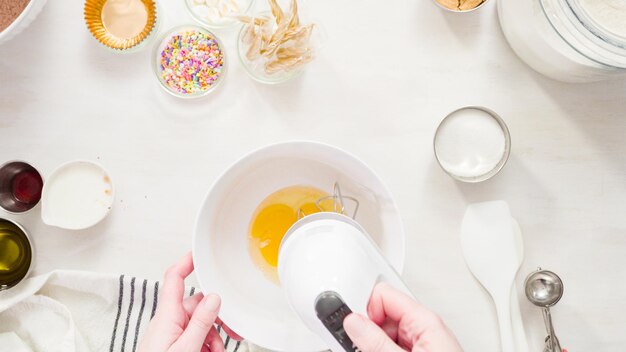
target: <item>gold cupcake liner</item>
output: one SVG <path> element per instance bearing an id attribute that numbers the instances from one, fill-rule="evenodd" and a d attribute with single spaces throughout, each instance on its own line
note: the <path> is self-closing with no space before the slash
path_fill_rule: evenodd
<path id="1" fill-rule="evenodd" d="M 110 48 L 120 50 L 126 50 L 134 47 L 138 45 L 147 38 L 156 27 L 157 17 L 157 12 L 155 0 L 141 0 L 147 10 L 148 16 L 146 25 L 142 31 L 137 35 L 131 38 L 124 39 L 116 37 L 107 31 L 102 20 L 102 10 L 107 0 L 86 0 L 84 8 L 84 18 L 88 28 L 92 35 L 102 44 Z"/>

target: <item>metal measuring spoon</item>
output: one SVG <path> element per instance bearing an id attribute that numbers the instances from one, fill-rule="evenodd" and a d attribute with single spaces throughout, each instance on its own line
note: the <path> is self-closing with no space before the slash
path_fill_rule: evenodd
<path id="1" fill-rule="evenodd" d="M 564 289 L 562 280 L 553 272 L 539 268 L 536 272 L 531 273 L 527 278 L 525 282 L 525 294 L 529 301 L 536 306 L 541 307 L 548 335 L 544 352 L 563 352 L 560 344 L 555 334 L 550 311 L 550 307 L 554 306 L 562 297 Z"/>

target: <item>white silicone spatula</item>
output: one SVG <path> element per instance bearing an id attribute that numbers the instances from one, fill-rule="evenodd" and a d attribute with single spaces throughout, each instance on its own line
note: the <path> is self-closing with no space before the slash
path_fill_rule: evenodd
<path id="1" fill-rule="evenodd" d="M 530 350 L 526 336 L 523 323 L 516 283 L 514 283 L 511 294 L 511 308 L 512 322 L 517 352 L 529 352 Z M 518 266 L 521 267 L 524 255 L 524 249 L 521 228 L 515 219 L 511 219 L 515 235 Z"/>
<path id="2" fill-rule="evenodd" d="M 496 307 L 499 325 L 502 352 L 515 352 L 515 343 L 511 318 L 511 291 L 516 274 L 519 268 L 518 253 L 516 243 L 516 237 L 508 204 L 503 201 L 495 201 L 491 202 L 477 203 L 468 206 L 463 220 L 461 232 L 461 244 L 467 266 L 475 277 L 490 294 Z"/>

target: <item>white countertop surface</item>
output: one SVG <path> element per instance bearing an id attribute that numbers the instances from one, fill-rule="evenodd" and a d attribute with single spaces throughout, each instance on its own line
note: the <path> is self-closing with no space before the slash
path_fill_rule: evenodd
<path id="1" fill-rule="evenodd" d="M 163 92 L 153 76 L 149 60 L 151 50 L 123 56 L 103 49 L 89 34 L 82 20 L 82 2 L 78 0 L 51 0 L 34 23 L 13 40 L 0 46 L 0 161 L 23 159 L 33 163 L 45 176 L 62 163 L 76 158 L 98 161 L 110 171 L 117 192 L 111 216 L 92 229 L 73 232 L 51 228 L 41 223 L 39 209 L 24 215 L 6 217 L 18 220 L 30 231 L 37 247 L 36 274 L 56 269 L 75 269 L 127 274 L 159 280 L 165 268 L 189 250 L 194 217 L 210 185 L 226 167 L 248 151 L 270 143 L 293 139 L 311 139 L 336 145 L 357 155 L 381 175 L 396 198 L 407 232 L 407 260 L 404 278 L 417 297 L 444 317 L 467 351 L 499 351 L 496 315 L 489 297 L 468 272 L 461 253 L 458 230 L 466 206 L 469 202 L 506 199 L 524 234 L 525 260 L 516 282 L 522 286 L 524 277 L 538 265 L 555 271 L 565 280 L 565 295 L 553 312 L 558 336 L 569 351 L 624 351 L 626 343 L 626 80 L 574 86 L 552 81 L 530 70 L 511 52 L 499 28 L 494 0 L 475 13 L 461 15 L 444 12 L 427 0 L 366 1 L 356 2 L 321 0 L 309 1 L 309 16 L 321 23 L 329 38 L 322 53 L 304 75 L 283 86 L 263 86 L 247 77 L 235 56 L 235 31 L 219 32 L 230 55 L 228 76 L 219 91 L 200 101 L 179 101 Z M 432 153 L 432 138 L 439 121 L 449 112 L 464 105 L 482 105 L 494 109 L 505 119 L 511 131 L 513 149 L 510 161 L 501 174 L 486 183 L 472 185 L 455 182 L 439 169 Z M 524 299 L 521 303 L 529 340 L 534 351 L 540 351 L 544 334 L 540 312 Z M 160 32 L 177 24 L 193 22 L 181 1 L 160 1 L 164 16 Z"/>

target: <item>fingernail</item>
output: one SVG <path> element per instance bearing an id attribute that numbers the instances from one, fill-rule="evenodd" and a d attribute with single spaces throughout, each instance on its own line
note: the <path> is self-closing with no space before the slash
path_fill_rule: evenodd
<path id="1" fill-rule="evenodd" d="M 219 309 L 221 302 L 221 301 L 220 297 L 214 294 L 211 294 L 207 296 L 206 295 L 204 305 L 207 310 L 217 312 Z"/>

